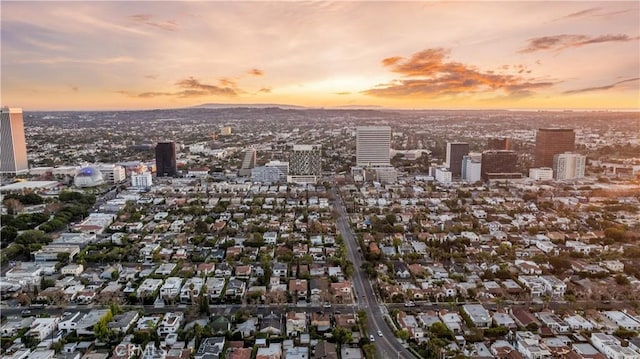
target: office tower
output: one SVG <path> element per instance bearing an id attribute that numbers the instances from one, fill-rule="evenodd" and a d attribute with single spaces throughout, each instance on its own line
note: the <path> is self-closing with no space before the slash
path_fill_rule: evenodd
<path id="1" fill-rule="evenodd" d="M 291 175 L 296 176 L 321 176 L 321 145 L 294 145 L 290 160 L 290 166 L 289 170 Z"/>
<path id="2" fill-rule="evenodd" d="M 390 126 L 361 126 L 356 128 L 356 166 L 361 167 L 371 167 L 390 166 L 391 129 Z"/>
<path id="3" fill-rule="evenodd" d="M 220 129 L 220 135 L 223 136 L 228 136 L 232 134 L 232 128 L 229 126 L 225 126 Z"/>
<path id="4" fill-rule="evenodd" d="M 155 149 L 156 159 L 156 169 L 158 177 L 169 176 L 174 176 L 177 174 L 176 153 L 176 149 L 175 142 L 158 142 Z"/>
<path id="5" fill-rule="evenodd" d="M 502 150 L 491 150 L 482 152 L 481 172 L 481 176 L 483 180 L 487 181 L 490 177 L 494 178 L 498 178 L 497 174 L 511 174 L 516 173 L 517 159 L 517 155 L 514 151 Z M 494 176 L 490 176 L 490 174 L 495 174 Z"/>
<path id="6" fill-rule="evenodd" d="M 247 148 L 244 153 L 243 161 L 241 165 L 241 169 L 239 171 L 239 176 L 251 176 L 251 169 L 255 167 L 257 160 L 257 152 L 255 148 Z"/>
<path id="7" fill-rule="evenodd" d="M 474 183 L 481 180 L 481 166 L 482 154 L 478 153 L 471 153 L 468 155 L 463 156 L 462 164 L 462 168 L 461 179 L 465 181 L 470 183 Z"/>
<path id="8" fill-rule="evenodd" d="M 13 108 L 3 107 L 1 111 L 0 134 L 0 173 L 19 174 L 28 172 L 28 166 L 26 142 L 24 129 L 22 109 L 18 108 Z"/>
<path id="9" fill-rule="evenodd" d="M 553 169 L 555 179 L 559 180 L 584 178 L 586 162 L 586 156 L 575 153 L 566 152 L 566 153 L 558 154 L 554 156 Z"/>
<path id="10" fill-rule="evenodd" d="M 538 168 L 533 168 L 529 169 L 529 178 L 535 180 L 541 180 L 543 181 L 548 180 L 552 180 L 553 178 L 553 169 L 548 167 L 542 167 Z"/>
<path id="11" fill-rule="evenodd" d="M 469 153 L 469 144 L 460 142 L 448 142 L 446 149 L 446 166 L 449 170 L 451 172 L 452 178 L 460 178 L 462 171 L 462 161 L 463 157 Z"/>
<path id="12" fill-rule="evenodd" d="M 535 160 L 534 167 L 552 167 L 554 156 L 562 153 L 575 151 L 575 134 L 573 129 L 549 128 L 551 129 L 539 129 L 536 134 Z"/>
<path id="13" fill-rule="evenodd" d="M 508 138 L 489 138 L 487 146 L 487 150 L 509 150 L 510 144 L 510 142 Z"/>

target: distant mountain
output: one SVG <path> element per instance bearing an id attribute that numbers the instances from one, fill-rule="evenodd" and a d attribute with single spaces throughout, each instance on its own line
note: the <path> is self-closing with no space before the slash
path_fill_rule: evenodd
<path id="1" fill-rule="evenodd" d="M 376 110 L 389 109 L 382 106 L 376 105 L 344 105 L 342 106 L 334 106 L 329 108 L 334 109 L 371 109 Z"/>
<path id="2" fill-rule="evenodd" d="M 191 108 L 219 109 L 236 108 L 270 108 L 293 109 L 308 109 L 308 107 L 292 105 L 278 104 L 234 104 L 212 103 L 200 104 Z"/>

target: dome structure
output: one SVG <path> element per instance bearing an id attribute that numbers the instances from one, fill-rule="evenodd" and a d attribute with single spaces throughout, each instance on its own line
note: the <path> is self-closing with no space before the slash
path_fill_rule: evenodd
<path id="1" fill-rule="evenodd" d="M 104 183 L 104 178 L 102 173 L 97 169 L 93 167 L 85 167 L 77 172 L 74 178 L 74 185 L 81 188 L 88 187 L 95 187 L 100 185 Z"/>

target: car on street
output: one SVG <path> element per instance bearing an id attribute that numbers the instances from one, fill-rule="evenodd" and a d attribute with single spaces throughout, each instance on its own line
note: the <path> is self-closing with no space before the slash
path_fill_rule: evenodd
<path id="1" fill-rule="evenodd" d="M 325 308 L 331 308 L 332 304 L 331 306 L 331 303 L 327 302 L 325 302 L 323 306 Z"/>
<path id="2" fill-rule="evenodd" d="M 375 340 L 374 336 L 371 334 L 370 334 L 369 338 L 370 342 L 374 342 Z"/>
<path id="3" fill-rule="evenodd" d="M 381 330 L 378 330 L 377 333 L 379 337 L 382 337 L 383 335 Z"/>
<path id="4" fill-rule="evenodd" d="M 416 306 L 415 302 L 411 301 L 405 303 L 405 307 L 412 307 Z"/>
<path id="5" fill-rule="evenodd" d="M 32 313 L 31 310 L 23 310 L 21 313 L 22 316 L 24 317 L 31 316 Z"/>

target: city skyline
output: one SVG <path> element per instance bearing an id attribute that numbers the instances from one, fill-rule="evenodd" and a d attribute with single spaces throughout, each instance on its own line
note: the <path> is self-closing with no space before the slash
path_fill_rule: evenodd
<path id="1" fill-rule="evenodd" d="M 97 110 L 189 107 L 205 103 L 278 103 L 313 107 L 376 106 L 392 108 L 503 109 L 639 109 L 640 65 L 638 2 L 342 2 L 305 3 L 293 2 L 28 2 L 2 1 L 2 84 L 3 104 L 33 110 Z"/>

